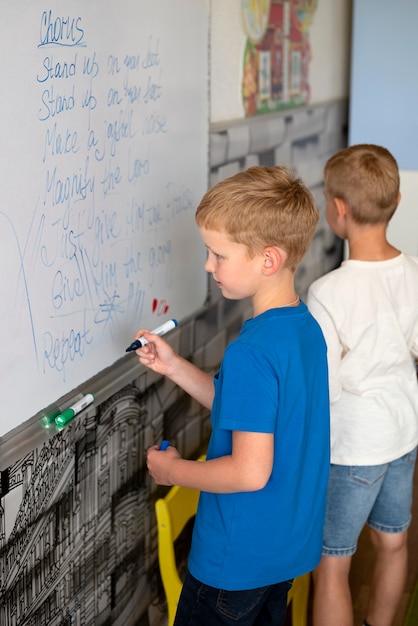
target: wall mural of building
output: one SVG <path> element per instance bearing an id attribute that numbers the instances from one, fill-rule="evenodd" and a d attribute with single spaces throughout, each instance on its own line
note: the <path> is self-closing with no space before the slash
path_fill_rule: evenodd
<path id="1" fill-rule="evenodd" d="M 154 501 L 168 489 L 154 486 L 146 473 L 145 450 L 166 437 L 188 458 L 196 458 L 205 449 L 210 427 L 208 413 L 173 384 L 149 371 L 140 370 L 140 374 L 98 406 L 89 407 L 59 432 L 9 467 L 0 466 L 0 626 L 162 626 L 166 623 L 164 596 L 159 576 Z M 210 184 L 214 183 L 252 165 L 287 164 L 294 167 L 312 191 L 320 210 L 321 218 L 315 238 L 298 271 L 296 285 L 302 300 L 311 281 L 340 263 L 342 245 L 326 224 L 323 191 L 323 166 L 328 157 L 346 144 L 347 103 L 343 101 L 248 118 L 236 123 L 213 126 L 210 133 Z M 226 346 L 237 334 L 250 313 L 247 302 L 226 301 L 211 281 L 207 304 L 170 334 L 176 351 L 211 373 L 217 369 Z"/>
<path id="2" fill-rule="evenodd" d="M 129 618 L 142 613 L 150 599 L 145 583 L 140 582 L 150 570 L 150 549 L 147 538 L 150 523 L 145 504 L 149 489 L 146 484 L 144 467 L 145 431 L 144 411 L 136 388 L 125 390 L 94 415 L 75 421 L 40 449 L 34 451 L 8 470 L 9 492 L 2 499 L 1 522 L 1 596 L 0 623 L 5 625 L 82 624 L 135 623 Z M 21 499 L 14 522 L 12 515 L 18 493 Z"/>

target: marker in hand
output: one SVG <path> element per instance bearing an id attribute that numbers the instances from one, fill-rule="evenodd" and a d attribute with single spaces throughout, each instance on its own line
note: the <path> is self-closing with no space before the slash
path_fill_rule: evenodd
<path id="1" fill-rule="evenodd" d="M 94 401 L 94 395 L 90 393 L 86 395 L 73 405 L 64 411 L 55 418 L 55 422 L 57 426 L 63 426 L 75 416 L 88 406 Z"/>
<path id="2" fill-rule="evenodd" d="M 155 329 L 150 332 L 160 336 L 164 335 L 175 328 L 178 324 L 177 320 L 172 319 Z M 144 346 L 149 343 L 144 337 L 140 337 L 140 338 L 134 341 L 126 350 L 126 352 L 136 351 L 138 349 Z"/>
<path id="3" fill-rule="evenodd" d="M 171 445 L 169 441 L 167 440 L 162 440 L 162 441 L 160 445 L 159 450 L 164 451 Z"/>

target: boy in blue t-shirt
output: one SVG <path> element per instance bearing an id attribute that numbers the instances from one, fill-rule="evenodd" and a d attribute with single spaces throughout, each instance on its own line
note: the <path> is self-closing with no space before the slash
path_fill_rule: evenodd
<path id="1" fill-rule="evenodd" d="M 137 352 L 141 363 L 172 380 L 211 411 L 212 432 L 205 463 L 183 459 L 173 446 L 161 452 L 156 445 L 149 449 L 147 460 L 149 472 L 157 484 L 191 487 L 201 491 L 187 571 L 174 626 L 215 626 L 219 624 L 280 626 L 284 621 L 288 591 L 294 578 L 313 569 L 320 561 L 329 463 L 329 403 L 326 346 L 319 326 L 295 293 L 294 274 L 312 239 L 319 218 L 311 192 L 285 167 L 253 167 L 213 186 L 204 196 L 196 212 L 196 221 L 208 253 L 206 267 L 227 299 L 251 298 L 254 316 L 246 321 L 237 339 L 227 347 L 219 372 L 213 377 L 176 354 L 162 338 L 142 329 L 138 333 L 150 342 Z"/>

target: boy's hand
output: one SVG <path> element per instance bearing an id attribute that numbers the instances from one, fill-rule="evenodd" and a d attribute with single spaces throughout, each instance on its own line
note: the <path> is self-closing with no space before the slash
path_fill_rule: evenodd
<path id="1" fill-rule="evenodd" d="M 176 359 L 177 355 L 168 343 L 159 336 L 143 329 L 136 332 L 136 338 L 144 337 L 149 343 L 135 351 L 141 364 L 160 374 L 165 375 L 169 374 L 170 367 Z"/>
<path id="2" fill-rule="evenodd" d="M 155 445 L 148 449 L 147 454 L 147 465 L 149 473 L 157 485 L 172 486 L 173 483 L 170 481 L 169 476 L 170 470 L 173 460 L 181 458 L 177 449 L 170 445 L 167 449 L 163 451 L 159 449 L 159 447 Z"/>

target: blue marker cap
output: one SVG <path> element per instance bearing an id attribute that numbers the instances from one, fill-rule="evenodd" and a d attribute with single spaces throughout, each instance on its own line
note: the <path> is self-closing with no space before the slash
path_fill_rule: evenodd
<path id="1" fill-rule="evenodd" d="M 163 440 L 161 443 L 160 447 L 159 449 L 163 451 L 164 451 L 171 445 L 169 441 L 167 440 Z"/>

